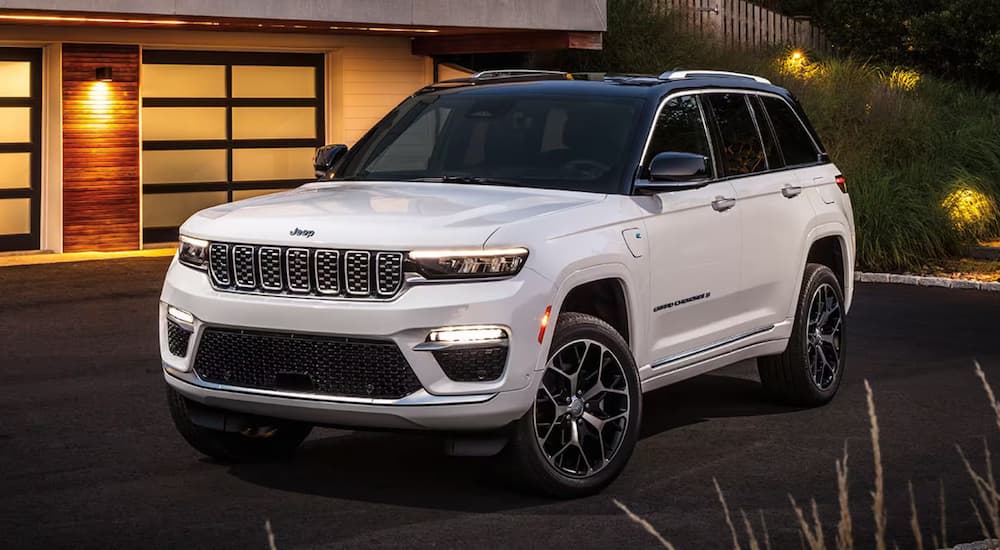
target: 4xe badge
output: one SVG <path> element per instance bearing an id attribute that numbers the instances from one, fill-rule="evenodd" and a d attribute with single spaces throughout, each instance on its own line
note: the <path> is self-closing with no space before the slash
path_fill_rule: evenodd
<path id="1" fill-rule="evenodd" d="M 315 231 L 311 230 L 307 230 L 301 229 L 296 227 L 296 228 L 289 232 L 290 236 L 299 236 L 309 238 L 315 235 Z"/>

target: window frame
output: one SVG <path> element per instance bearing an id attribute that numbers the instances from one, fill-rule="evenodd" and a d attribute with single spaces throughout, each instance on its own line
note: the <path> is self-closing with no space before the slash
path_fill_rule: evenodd
<path id="1" fill-rule="evenodd" d="M 647 159 L 654 135 L 657 130 L 660 117 L 670 100 L 691 96 L 698 108 L 709 151 L 708 157 L 712 172 L 709 176 L 708 181 L 716 181 L 720 172 L 720 167 L 717 160 L 716 145 L 708 120 L 708 114 L 703 104 L 700 94 L 692 93 L 671 94 L 661 102 L 654 115 L 651 127 L 641 154 L 639 168 L 637 172 L 639 180 L 648 181 L 648 164 Z"/>
<path id="2" fill-rule="evenodd" d="M 28 48 L 0 47 L 0 61 L 30 62 L 30 96 L 22 98 L 16 97 L 9 97 L 0 98 L 0 107 L 30 107 L 30 136 L 28 142 L 0 143 L 0 153 L 31 153 L 30 181 L 28 188 L 0 189 L 0 199 L 29 199 L 29 219 L 30 227 L 28 233 L 0 235 L 0 251 L 29 250 L 36 250 L 41 248 L 41 198 L 42 176 L 42 127 L 43 95 L 42 90 L 43 50 L 39 48 Z"/>
<path id="3" fill-rule="evenodd" d="M 241 149 L 291 148 L 321 147 L 326 141 L 326 86 L 325 54 L 319 53 L 238 52 L 217 51 L 143 50 L 140 65 L 168 64 L 179 65 L 219 65 L 225 68 L 226 97 L 210 98 L 141 98 L 141 107 L 205 107 L 226 108 L 226 138 L 207 140 L 142 140 L 140 151 L 224 150 L 226 154 L 226 181 L 142 184 L 142 195 L 173 194 L 196 192 L 226 192 L 227 202 L 232 202 L 234 193 L 240 191 L 293 189 L 316 178 L 266 180 L 234 180 L 234 150 Z M 315 93 L 313 98 L 233 98 L 233 66 L 264 66 L 311 67 L 315 69 Z M 315 109 L 315 138 L 233 139 L 233 109 L 241 107 L 309 107 Z M 166 242 L 177 239 L 177 228 L 143 227 L 143 242 Z"/>
<path id="4" fill-rule="evenodd" d="M 817 163 L 802 163 L 789 165 L 771 115 L 762 99 L 758 97 L 758 103 L 760 103 L 763 115 L 767 120 L 771 128 L 773 136 L 786 167 L 793 169 L 815 165 Z M 817 158 L 824 153 L 822 149 L 815 139 L 807 124 L 803 120 L 795 108 L 789 102 L 778 96 L 794 116 L 800 127 L 809 138 Z"/>
<path id="5" fill-rule="evenodd" d="M 679 90 L 669 92 L 661 99 L 649 128 L 636 170 L 630 193 L 632 195 L 638 195 L 635 185 L 636 181 L 645 181 L 642 177 L 643 161 L 646 157 L 660 113 L 668 101 L 679 96 L 695 95 L 699 96 L 716 93 L 741 93 L 749 96 L 768 97 L 776 98 L 784 102 L 793 112 L 801 125 L 806 129 L 814 148 L 817 152 L 817 160 L 812 163 L 787 166 L 754 173 L 719 177 L 722 173 L 717 151 L 716 131 L 711 131 L 711 138 L 710 142 L 713 150 L 713 164 L 716 168 L 716 177 L 707 181 L 706 185 L 752 177 L 815 166 L 830 164 L 830 159 L 824 158 L 826 154 L 795 108 L 787 98 L 778 93 L 761 90 L 729 87 L 731 88 L 710 88 Z M 714 114 L 709 110 L 702 108 L 703 112 L 712 117 L 714 126 Z M 779 153 L 781 150 L 779 141 L 778 146 Z M 768 115 L 765 109 L 764 114 Z"/>

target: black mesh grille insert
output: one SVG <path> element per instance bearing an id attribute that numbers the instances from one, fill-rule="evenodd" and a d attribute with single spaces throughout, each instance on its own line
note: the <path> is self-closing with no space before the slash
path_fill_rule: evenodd
<path id="1" fill-rule="evenodd" d="M 280 291 L 283 287 L 282 283 L 281 264 L 281 249 L 274 247 L 261 247 L 259 250 L 259 260 L 261 288 L 270 291 Z"/>
<path id="2" fill-rule="evenodd" d="M 506 364 L 508 349 L 505 345 L 494 347 L 470 348 L 456 348 L 434 351 L 433 355 L 449 379 L 456 381 L 489 381 L 498 379 L 503 373 Z"/>
<path id="3" fill-rule="evenodd" d="M 237 245 L 233 247 L 233 267 L 235 282 L 238 287 L 249 288 L 256 288 L 256 282 L 254 264 L 254 251 L 253 247 L 244 245 Z"/>
<path id="4" fill-rule="evenodd" d="M 397 292 L 402 283 L 403 275 L 403 256 L 399 253 L 378 253 L 376 256 L 378 293 L 381 295 L 392 295 Z"/>
<path id="5" fill-rule="evenodd" d="M 191 333 L 172 320 L 167 320 L 167 335 L 168 349 L 173 356 L 182 357 L 186 357 Z"/>
<path id="6" fill-rule="evenodd" d="M 340 292 L 339 277 L 339 252 L 335 250 L 317 250 L 314 257 L 316 266 L 316 284 L 318 292 L 322 294 L 337 294 Z"/>
<path id="7" fill-rule="evenodd" d="M 347 293 L 355 295 L 368 295 L 371 291 L 369 282 L 370 278 L 370 253 L 363 251 L 348 251 L 345 255 L 347 276 L 346 281 Z"/>
<path id="8" fill-rule="evenodd" d="M 305 249 L 295 248 L 287 250 L 288 286 L 294 292 L 308 293 L 310 289 L 309 266 L 309 251 Z"/>
<path id="9" fill-rule="evenodd" d="M 214 283 L 224 286 L 232 285 L 229 262 L 229 248 L 227 244 L 213 243 L 210 247 L 209 259 L 210 267 Z"/>
<path id="10" fill-rule="evenodd" d="M 399 348 L 391 342 L 338 338 L 296 334 L 253 332 L 232 329 L 208 328 L 203 333 L 194 364 L 195 372 L 205 381 L 236 386 L 289 391 L 308 391 L 321 394 L 354 397 L 395 399 L 411 394 L 422 387 Z"/>

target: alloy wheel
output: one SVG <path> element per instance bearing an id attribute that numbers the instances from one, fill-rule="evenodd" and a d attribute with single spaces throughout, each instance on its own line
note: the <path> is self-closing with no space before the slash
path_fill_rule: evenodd
<path id="1" fill-rule="evenodd" d="M 564 345 L 549 360 L 536 396 L 533 412 L 536 439 L 540 449 L 550 465 L 564 475 L 580 478 L 592 477 L 608 465 L 620 448 L 629 427 L 630 400 L 628 380 L 621 362 L 604 344 L 583 338 Z"/>
<path id="2" fill-rule="evenodd" d="M 841 339 L 843 323 L 843 310 L 838 295 L 830 284 L 824 283 L 818 287 L 811 298 L 806 332 L 807 340 L 807 350 L 811 380 L 821 390 L 826 390 L 833 384 L 840 369 L 841 351 Z"/>

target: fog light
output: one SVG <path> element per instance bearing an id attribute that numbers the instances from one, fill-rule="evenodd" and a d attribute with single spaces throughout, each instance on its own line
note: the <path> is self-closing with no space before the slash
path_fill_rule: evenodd
<path id="1" fill-rule="evenodd" d="M 167 311 L 167 315 L 174 320 L 184 324 L 190 325 L 194 325 L 194 315 L 188 312 L 172 306 L 168 306 Z"/>
<path id="2" fill-rule="evenodd" d="M 472 326 L 468 327 L 455 327 L 438 329 L 430 332 L 428 339 L 429 342 L 448 344 L 465 344 L 496 341 L 497 340 L 508 339 L 507 332 L 504 328 L 496 326 Z"/>

